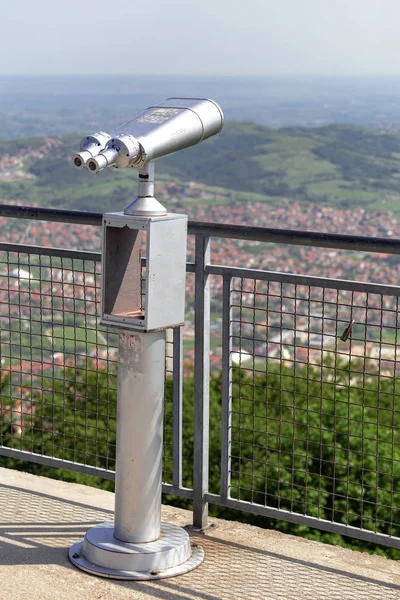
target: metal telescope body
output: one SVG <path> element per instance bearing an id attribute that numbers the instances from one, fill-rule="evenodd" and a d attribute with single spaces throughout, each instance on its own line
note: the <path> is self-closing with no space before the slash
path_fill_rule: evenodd
<path id="1" fill-rule="evenodd" d="M 95 156 L 102 150 L 104 149 L 107 143 L 111 138 L 111 136 L 104 132 L 99 132 L 91 136 L 88 136 L 83 139 L 80 144 L 80 152 L 73 156 L 73 163 L 75 167 L 79 169 L 83 169 L 86 165 L 89 160 Z"/>
<path id="2" fill-rule="evenodd" d="M 220 132 L 223 126 L 223 114 L 219 106 L 212 100 L 193 98 L 170 98 L 158 105 L 148 108 L 136 117 L 128 121 L 116 129 L 109 135 L 102 132 L 86 138 L 81 143 L 81 151 L 73 156 L 73 165 L 79 169 L 86 167 L 91 173 L 96 173 L 108 167 L 140 169 L 139 182 L 145 185 L 140 186 L 138 198 L 148 198 L 153 196 L 154 188 L 154 170 L 151 161 L 194 145 Z M 165 214 L 164 208 L 148 202 L 138 206 L 127 206 L 124 214 Z"/>
<path id="3" fill-rule="evenodd" d="M 185 573 L 199 565 L 205 556 L 199 545 L 190 543 L 189 533 L 175 525 L 161 522 L 163 411 L 166 331 L 174 328 L 174 352 L 179 363 L 185 310 L 187 215 L 170 213 L 154 198 L 154 160 L 194 145 L 220 132 L 223 126 L 223 113 L 214 101 L 203 99 L 170 98 L 159 105 L 149 108 L 108 135 L 103 132 L 82 139 L 80 150 L 72 159 L 75 166 L 96 173 L 107 167 L 134 168 L 139 171 L 138 195 L 120 212 L 103 214 L 102 270 L 101 275 L 101 323 L 119 330 L 116 453 L 115 502 L 114 521 L 101 524 L 89 530 L 83 539 L 73 545 L 69 552 L 70 561 L 82 570 L 101 576 L 122 579 L 157 579 Z"/>

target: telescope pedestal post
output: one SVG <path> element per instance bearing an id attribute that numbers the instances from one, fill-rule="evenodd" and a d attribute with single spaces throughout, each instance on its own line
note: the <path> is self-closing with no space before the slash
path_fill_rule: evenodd
<path id="1" fill-rule="evenodd" d="M 124 211 L 124 215 L 151 216 L 161 216 L 167 214 L 167 210 L 154 196 L 154 176 L 155 166 L 153 161 L 144 165 L 139 171 L 138 192 L 138 196 L 125 206 Z"/>
<path id="2" fill-rule="evenodd" d="M 84 538 L 70 548 L 69 557 L 72 563 L 79 568 L 92 574 L 110 578 L 133 580 L 144 580 L 165 578 L 185 573 L 193 569 L 201 563 L 204 557 L 203 550 L 196 544 L 192 546 L 187 531 L 177 526 L 161 522 L 162 445 L 163 433 L 163 408 L 165 368 L 165 330 L 151 333 L 135 333 L 131 331 L 122 331 L 119 336 L 116 473 L 115 504 L 115 521 L 103 523 L 89 530 Z"/>

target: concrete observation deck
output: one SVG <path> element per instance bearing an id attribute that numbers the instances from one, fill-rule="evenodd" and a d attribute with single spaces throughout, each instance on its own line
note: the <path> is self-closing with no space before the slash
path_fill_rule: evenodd
<path id="1" fill-rule="evenodd" d="M 66 599 L 81 600 L 146 599 L 177 600 L 220 600 L 241 599 L 245 600 L 308 599 L 400 599 L 400 564 L 382 557 L 356 552 L 234 522 L 211 519 L 212 525 L 205 534 L 193 534 L 206 552 L 205 562 L 195 570 L 183 576 L 151 582 L 126 582 L 101 579 L 79 571 L 70 564 L 67 557 L 67 550 L 73 542 L 82 537 L 88 528 L 101 521 L 112 518 L 114 494 L 84 486 L 57 481 L 6 469 L 0 469 L 0 500 L 1 520 L 0 543 L 0 600 L 45 600 Z M 162 519 L 184 526 L 191 523 L 191 514 L 183 510 L 164 506 Z"/>

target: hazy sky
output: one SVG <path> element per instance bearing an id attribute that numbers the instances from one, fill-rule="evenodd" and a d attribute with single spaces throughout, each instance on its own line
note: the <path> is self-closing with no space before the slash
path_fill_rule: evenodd
<path id="1" fill-rule="evenodd" d="M 109 0 L 0 0 L 1 13 L 0 28 L 0 74 L 131 73 L 214 75 L 325 74 L 400 74 L 400 0 Z"/>

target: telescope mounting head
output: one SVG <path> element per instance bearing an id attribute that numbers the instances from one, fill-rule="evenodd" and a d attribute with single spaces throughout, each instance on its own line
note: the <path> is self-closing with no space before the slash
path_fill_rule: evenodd
<path id="1" fill-rule="evenodd" d="M 81 169 L 86 167 L 91 172 L 95 174 L 108 167 L 123 168 L 134 168 L 139 170 L 139 187 L 138 196 L 124 208 L 125 215 L 152 216 L 163 215 L 168 212 L 154 197 L 154 160 L 194 145 L 220 132 L 224 121 L 223 114 L 218 104 L 211 100 L 199 98 L 170 98 L 159 105 L 150 107 L 136 117 L 126 122 L 109 135 L 102 131 L 81 141 L 80 152 L 74 155 L 72 160 L 75 167 Z"/>

